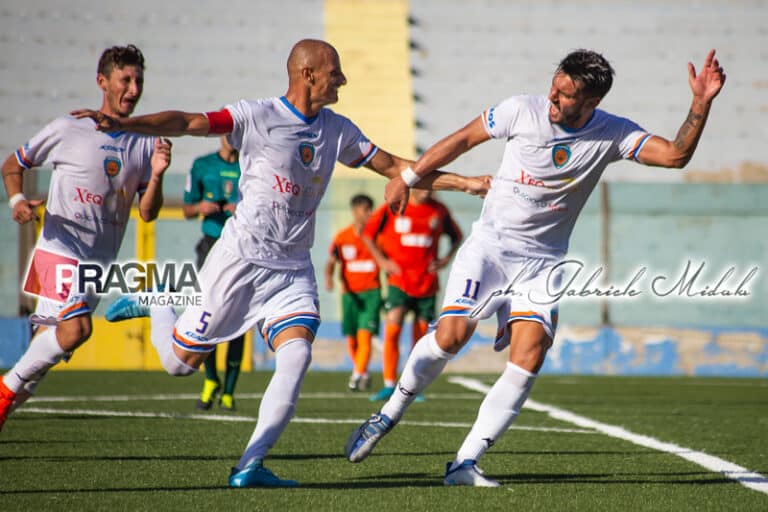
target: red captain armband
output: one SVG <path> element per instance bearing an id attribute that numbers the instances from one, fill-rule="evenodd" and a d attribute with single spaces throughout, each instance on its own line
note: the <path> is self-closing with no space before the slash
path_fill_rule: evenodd
<path id="1" fill-rule="evenodd" d="M 230 113 L 226 108 L 219 111 L 209 112 L 205 113 L 209 123 L 209 134 L 226 134 L 232 132 L 234 126 L 233 119 Z"/>

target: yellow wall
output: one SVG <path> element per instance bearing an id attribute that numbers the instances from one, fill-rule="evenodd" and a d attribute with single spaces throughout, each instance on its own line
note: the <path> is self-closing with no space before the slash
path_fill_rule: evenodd
<path id="1" fill-rule="evenodd" d="M 326 38 L 339 52 L 342 68 L 349 83 L 339 91 L 339 103 L 331 107 L 335 111 L 348 117 L 357 124 L 371 141 L 390 152 L 406 158 L 413 158 L 415 153 L 414 110 L 410 69 L 408 25 L 408 2 L 404 0 L 377 1 L 373 0 L 325 0 L 325 24 Z M 360 172 L 340 166 L 335 172 L 344 177 L 369 177 L 372 173 L 365 171 Z"/>

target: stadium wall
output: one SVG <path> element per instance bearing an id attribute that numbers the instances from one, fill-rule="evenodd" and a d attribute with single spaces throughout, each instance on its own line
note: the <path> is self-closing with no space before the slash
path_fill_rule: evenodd
<path id="1" fill-rule="evenodd" d="M 239 98 L 278 95 L 285 90 L 284 61 L 290 46 L 301 37 L 325 37 L 338 46 L 349 81 L 335 109 L 355 119 L 381 146 L 409 157 L 512 93 L 546 93 L 554 65 L 570 48 L 589 47 L 602 50 L 617 69 L 616 83 L 602 106 L 638 120 L 644 127 L 670 137 L 685 115 L 689 102 L 684 63 L 692 59 L 697 65 L 709 47 L 716 47 L 730 77 L 687 172 L 652 170 L 623 162 L 606 172 L 607 195 L 594 194 L 576 226 L 570 253 L 592 266 L 606 265 L 612 282 L 619 282 L 643 264 L 656 274 L 675 274 L 686 261 L 705 262 L 710 276 L 733 264 L 742 270 L 753 264 L 764 266 L 768 252 L 764 238 L 766 184 L 684 185 L 681 181 L 765 182 L 768 106 L 765 102 L 768 36 L 764 26 L 768 3 L 751 0 L 684 0 L 675 3 L 590 0 L 529 2 L 494 0 L 472 3 L 471 10 L 463 0 L 287 0 L 279 3 L 236 0 L 227 5 L 238 16 L 223 16 L 215 4 L 137 0 L 128 7 L 108 2 L 75 0 L 59 7 L 46 0 L 29 0 L 0 8 L 4 52 L 0 53 L 0 72 L 9 77 L 0 88 L 0 153 L 7 154 L 52 118 L 76 107 L 93 106 L 100 98 L 93 82 L 97 54 L 107 45 L 134 42 L 144 50 L 148 62 L 146 88 L 138 114 L 171 107 L 192 110 L 211 109 Z M 650 294 L 630 301 L 574 300 L 562 305 L 558 337 L 545 372 L 766 375 L 768 282 L 760 273 L 754 281 L 750 301 L 655 300 Z M 9 366 L 27 345 L 28 328 L 18 314 L 19 232 L 6 209 L 0 209 L 0 239 L 7 250 L 0 253 L 0 365 Z M 79 351 L 69 367 L 158 368 L 143 327 L 113 329 L 98 324 L 95 337 Z M 318 213 L 314 262 L 321 269 L 332 234 L 347 223 L 349 195 L 363 190 L 380 199 L 384 181 L 340 168 Z M 324 321 L 315 350 L 316 368 L 348 368 L 338 325 L 339 296 L 320 291 Z M 190 259 L 199 233 L 199 223 L 166 218 L 157 223 L 154 234 L 156 259 Z M 183 137 L 174 143 L 174 162 L 164 187 L 170 203 L 180 200 L 184 174 L 195 157 L 215 149 L 216 142 Z M 500 361 L 487 346 L 495 326 L 484 326 L 470 349 L 451 366 L 462 371 L 497 369 Z M 502 145 L 489 142 L 455 163 L 455 170 L 477 174 L 496 170 Z M 458 194 L 442 194 L 466 232 L 479 211 L 478 200 Z M 119 258 L 128 259 L 137 255 L 137 226 L 131 222 Z M 259 341 L 253 344 L 254 366 L 270 367 L 270 355 Z M 47 173 L 42 171 L 35 186 L 41 195 L 47 188 Z M 589 24 L 573 23 L 589 15 Z"/>

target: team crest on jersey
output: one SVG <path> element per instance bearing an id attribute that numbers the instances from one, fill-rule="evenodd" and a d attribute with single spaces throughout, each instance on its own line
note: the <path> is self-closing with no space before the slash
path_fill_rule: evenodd
<path id="1" fill-rule="evenodd" d="M 570 148 L 567 145 L 559 144 L 553 147 L 552 154 L 552 159 L 554 164 L 557 169 L 561 168 L 567 164 L 570 158 L 571 154 Z"/>
<path id="2" fill-rule="evenodd" d="M 122 167 L 122 163 L 119 159 L 112 157 L 107 157 L 104 161 L 104 170 L 108 177 L 112 178 L 116 176 L 120 171 Z"/>
<path id="3" fill-rule="evenodd" d="M 223 189 L 224 195 L 228 197 L 232 194 L 234 187 L 234 185 L 232 181 L 224 181 L 223 184 Z"/>
<path id="4" fill-rule="evenodd" d="M 309 143 L 303 142 L 299 144 L 299 155 L 303 164 L 308 167 L 313 161 L 315 156 L 315 147 Z"/>

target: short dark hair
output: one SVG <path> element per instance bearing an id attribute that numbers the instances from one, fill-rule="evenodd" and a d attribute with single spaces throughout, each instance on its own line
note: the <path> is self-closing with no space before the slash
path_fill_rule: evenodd
<path id="1" fill-rule="evenodd" d="M 350 207 L 354 208 L 358 206 L 366 206 L 370 208 L 373 208 L 374 203 L 372 198 L 365 194 L 357 194 L 352 197 L 350 201 Z"/>
<path id="2" fill-rule="evenodd" d="M 122 68 L 127 65 L 138 66 L 143 72 L 144 68 L 144 57 L 141 51 L 133 44 L 129 44 L 126 46 L 115 46 L 105 49 L 100 58 L 98 64 L 98 73 L 108 77 L 111 72 L 115 67 Z"/>
<path id="3" fill-rule="evenodd" d="M 612 85 L 614 70 L 605 58 L 600 54 L 591 50 L 579 49 L 568 54 L 559 64 L 556 73 L 562 72 L 569 76 L 570 78 L 583 84 L 583 90 L 587 96 L 595 96 L 602 98 L 608 93 Z"/>

